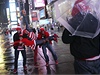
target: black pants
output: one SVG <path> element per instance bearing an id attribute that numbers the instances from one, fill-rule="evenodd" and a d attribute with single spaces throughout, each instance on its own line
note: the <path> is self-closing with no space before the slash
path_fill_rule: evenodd
<path id="1" fill-rule="evenodd" d="M 17 69 L 18 68 L 18 64 L 19 52 L 21 52 L 21 53 L 23 57 L 23 66 L 27 65 L 26 64 L 26 50 L 22 50 L 18 51 L 20 50 L 15 49 L 15 58 L 14 65 L 14 69 Z"/>

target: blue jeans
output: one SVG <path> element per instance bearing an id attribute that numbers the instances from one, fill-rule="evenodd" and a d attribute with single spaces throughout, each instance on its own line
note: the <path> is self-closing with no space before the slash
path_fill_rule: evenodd
<path id="1" fill-rule="evenodd" d="M 75 73 L 78 74 L 100 74 L 100 59 L 95 60 L 91 61 L 87 61 L 79 60 L 75 59 L 74 64 Z"/>
<path id="2" fill-rule="evenodd" d="M 23 57 L 23 66 L 27 65 L 26 64 L 26 50 L 24 50 L 18 51 L 20 50 L 15 49 L 15 54 L 14 52 L 15 56 L 14 67 L 14 69 L 17 69 L 18 67 L 18 62 L 19 52 L 21 52 L 21 53 Z"/>
<path id="3" fill-rule="evenodd" d="M 50 43 L 48 42 L 42 45 L 42 47 L 43 53 L 47 63 L 48 61 L 49 63 L 49 58 L 47 54 L 47 49 L 45 48 L 49 48 L 48 49 L 52 54 L 55 61 L 57 60 L 57 56 L 52 47 Z"/>

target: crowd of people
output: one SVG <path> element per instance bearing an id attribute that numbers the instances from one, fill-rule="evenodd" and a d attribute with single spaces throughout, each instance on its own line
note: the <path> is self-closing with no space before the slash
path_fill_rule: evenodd
<path id="1" fill-rule="evenodd" d="M 37 59 L 38 47 L 41 48 L 42 48 L 43 52 L 45 58 L 46 66 L 49 66 L 49 56 L 47 54 L 47 50 L 49 50 L 53 56 L 55 63 L 56 64 L 58 64 L 57 56 L 55 52 L 52 47 L 52 45 L 51 45 L 53 40 L 57 42 L 58 35 L 54 34 L 52 35 L 48 34 L 50 33 L 46 31 L 45 28 L 41 27 L 39 30 L 38 34 L 36 34 L 36 32 L 35 28 L 30 29 L 33 31 L 29 31 L 26 29 L 22 29 L 19 25 L 18 27 L 14 29 L 17 31 L 13 36 L 13 41 L 8 48 L 13 47 L 14 47 L 15 51 L 14 54 L 15 54 L 14 69 L 14 73 L 17 73 L 18 66 L 18 62 L 19 52 L 21 52 L 23 59 L 23 68 L 25 72 L 27 70 L 26 61 L 26 47 L 30 47 L 32 51 L 33 49 L 34 53 L 34 65 L 37 66 Z"/>

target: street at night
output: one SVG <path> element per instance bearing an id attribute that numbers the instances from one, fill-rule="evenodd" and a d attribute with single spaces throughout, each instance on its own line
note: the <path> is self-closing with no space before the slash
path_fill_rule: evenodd
<path id="1" fill-rule="evenodd" d="M 100 74 L 100 8 L 99 10 L 100 4 L 100 0 L 0 0 L 0 75 L 56 75 L 77 74 Z"/>
<path id="2" fill-rule="evenodd" d="M 69 45 L 67 45 L 63 44 L 61 38 L 62 32 L 60 32 L 58 33 L 57 31 L 58 36 L 59 34 L 58 43 L 54 42 L 53 43 L 52 45 L 57 54 L 58 58 L 58 65 L 55 65 L 54 61 L 52 57 L 52 56 L 49 51 L 47 52 L 49 56 L 50 60 L 49 66 L 47 68 L 45 64 L 46 64 L 44 60 L 45 60 L 44 56 L 43 55 L 42 49 L 39 49 L 38 54 L 37 60 L 38 64 L 38 66 L 34 66 L 33 61 L 34 63 L 34 57 L 33 59 L 34 52 L 29 48 L 25 51 L 27 51 L 27 72 L 24 72 L 23 69 L 22 62 L 23 64 L 21 53 L 18 60 L 18 75 L 23 75 L 28 74 L 26 75 L 35 74 L 42 74 L 44 75 L 51 74 L 55 75 L 53 74 L 74 74 L 73 63 L 73 58 L 71 54 L 70 53 L 69 49 Z M 5 46 L 3 46 L 3 43 L 9 39 L 10 42 L 12 42 L 12 37 L 11 35 L 7 36 L 6 36 L 2 34 L 1 36 L 0 34 L 0 43 L 2 47 L 0 47 L 0 74 L 13 74 L 14 64 L 14 51 L 13 47 L 12 47 L 8 49 L 5 48 Z M 8 45 L 7 43 L 6 46 Z"/>

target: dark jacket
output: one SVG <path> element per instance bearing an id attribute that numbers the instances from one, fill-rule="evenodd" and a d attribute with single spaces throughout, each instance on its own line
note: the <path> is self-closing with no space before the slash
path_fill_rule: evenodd
<path id="1" fill-rule="evenodd" d="M 86 38 L 78 36 L 71 36 L 70 32 L 66 29 L 63 31 L 62 38 L 63 43 L 68 44 L 70 44 L 70 50 L 72 55 L 76 58 L 81 59 L 85 59 L 90 58 L 96 56 L 100 54 L 100 49 L 99 47 L 100 43 L 99 45 L 100 41 L 99 42 L 100 38 L 100 34 L 94 38 L 93 39 L 89 38 Z"/>
<path id="2" fill-rule="evenodd" d="M 13 40 L 14 42 L 19 40 L 19 34 L 20 33 L 16 32 L 13 37 Z M 17 49 L 19 45 L 18 46 L 14 46 L 14 49 Z M 25 45 L 23 48 L 25 49 Z"/>

